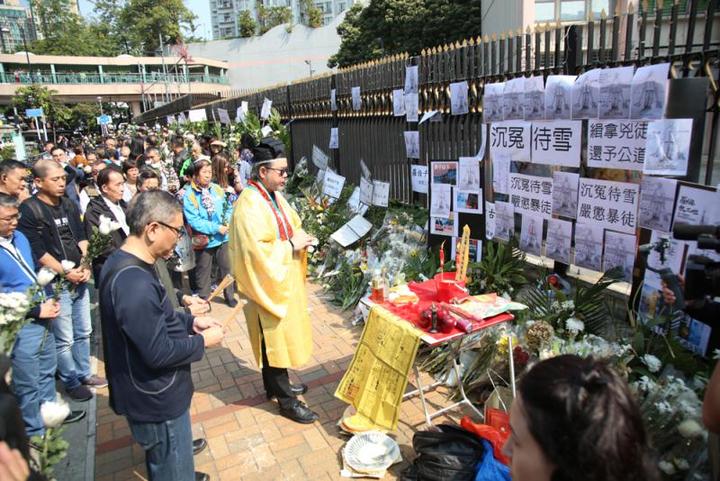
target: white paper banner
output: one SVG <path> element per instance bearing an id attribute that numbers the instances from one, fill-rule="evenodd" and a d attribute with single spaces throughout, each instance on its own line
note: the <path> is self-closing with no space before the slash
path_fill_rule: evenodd
<path id="1" fill-rule="evenodd" d="M 545 251 L 545 256 L 566 264 L 570 264 L 571 260 L 572 226 L 572 222 L 559 219 L 549 219 L 548 222 Z"/>
<path id="2" fill-rule="evenodd" d="M 634 234 L 638 226 L 637 219 L 637 211 L 639 203 L 639 185 L 635 184 L 584 178 L 580 178 L 578 197 L 577 221 L 579 222 L 597 225 L 605 228 L 630 234 Z"/>
<path id="3" fill-rule="evenodd" d="M 496 225 L 496 218 L 495 205 L 493 202 L 489 202 L 485 201 L 485 222 L 486 234 L 485 232 L 486 239 L 490 240 L 495 237 Z"/>
<path id="4" fill-rule="evenodd" d="M 403 89 L 397 89 L 393 91 L 393 116 L 401 116 L 405 115 L 405 99 Z"/>
<path id="5" fill-rule="evenodd" d="M 206 121 L 207 119 L 206 113 L 205 109 L 193 109 L 188 112 L 188 117 L 190 122 L 195 122 Z"/>
<path id="6" fill-rule="evenodd" d="M 360 201 L 364 204 L 368 205 L 372 205 L 373 195 L 373 182 L 363 177 L 360 177 Z"/>
<path id="7" fill-rule="evenodd" d="M 463 115 L 469 113 L 468 92 L 468 81 L 463 81 L 450 84 L 451 104 L 451 115 Z"/>
<path id="8" fill-rule="evenodd" d="M 351 88 L 352 103 L 352 107 L 354 111 L 358 111 L 361 110 L 362 105 L 361 98 L 361 93 L 360 88 L 361 87 L 357 86 Z"/>
<path id="9" fill-rule="evenodd" d="M 603 230 L 602 226 L 589 224 L 576 223 L 575 228 L 575 249 L 574 264 L 578 266 L 598 271 L 600 271 L 602 267 Z"/>
<path id="10" fill-rule="evenodd" d="M 651 175 L 685 176 L 687 172 L 693 119 L 666 119 L 649 122 L 647 136 L 647 147 L 646 156 L 643 173 Z"/>
<path id="11" fill-rule="evenodd" d="M 228 110 L 220 108 L 218 108 L 217 111 L 219 120 L 222 124 L 229 125 L 231 124 L 231 121 Z"/>
<path id="12" fill-rule="evenodd" d="M 628 120 L 589 120 L 588 125 L 587 163 L 589 167 L 622 169 L 642 171 L 646 155 L 646 142 L 648 131 L 648 125 L 646 121 Z"/>
<path id="13" fill-rule="evenodd" d="M 667 232 L 671 230 L 672 219 L 675 202 L 675 196 L 677 188 L 677 180 L 646 176 L 641 181 L 639 213 L 639 227 Z"/>
<path id="14" fill-rule="evenodd" d="M 632 282 L 632 272 L 635 260 L 636 246 L 636 237 L 635 235 L 606 231 L 604 244 L 603 267 L 604 272 L 616 267 L 622 267 L 622 279 L 627 282 Z"/>
<path id="15" fill-rule="evenodd" d="M 553 174 L 553 200 L 552 204 L 553 214 L 567 217 L 575 219 L 577 212 L 578 184 L 579 180 L 579 174 L 556 171 Z"/>
<path id="16" fill-rule="evenodd" d="M 580 167 L 582 136 L 582 121 L 554 120 L 552 121 L 536 121 L 532 123 L 531 137 L 532 157 L 532 163 L 560 166 L 573 167 Z"/>
<path id="17" fill-rule="evenodd" d="M 452 198 L 451 193 L 451 186 L 448 184 L 433 184 L 431 187 L 431 201 L 430 216 L 435 217 L 441 217 L 448 218 L 451 210 L 451 202 Z"/>
<path id="18" fill-rule="evenodd" d="M 339 147 L 339 137 L 338 128 L 334 127 L 330 129 L 330 133 L 329 148 L 332 149 L 338 149 Z"/>
<path id="19" fill-rule="evenodd" d="M 521 250 L 536 255 L 540 257 L 542 250 L 543 219 L 529 214 L 522 214 L 521 229 L 519 246 Z"/>
<path id="20" fill-rule="evenodd" d="M 474 157 L 459 157 L 458 177 L 458 181 L 457 185 L 459 190 L 473 192 L 477 192 L 481 189 L 480 182 L 480 163 L 478 159 Z"/>
<path id="21" fill-rule="evenodd" d="M 390 184 L 387 182 L 373 180 L 373 186 L 372 205 L 383 207 L 388 207 Z"/>
<path id="22" fill-rule="evenodd" d="M 531 158 L 531 147 L 530 143 L 531 135 L 531 123 L 524 121 L 506 121 L 490 124 L 490 152 L 493 157 L 504 154 L 509 156 L 512 161 L 530 162 Z"/>
<path id="23" fill-rule="evenodd" d="M 272 100 L 265 98 L 261 109 L 260 117 L 263 121 L 269 118 L 271 114 L 272 102 Z"/>
<path id="24" fill-rule="evenodd" d="M 509 187 L 510 201 L 515 208 L 515 212 L 548 218 L 552 217 L 552 207 L 553 179 L 549 177 L 534 176 L 521 174 L 511 173 L 509 177 Z"/>
<path id="25" fill-rule="evenodd" d="M 340 197 L 345 181 L 345 177 L 339 175 L 329 170 L 328 170 L 325 175 L 323 182 L 323 194 L 337 199 Z"/>
<path id="26" fill-rule="evenodd" d="M 426 194 L 428 193 L 428 167 L 419 165 L 412 165 L 411 168 L 412 190 L 419 193 Z"/>
<path id="27" fill-rule="evenodd" d="M 329 158 L 320 148 L 313 144 L 312 156 L 312 160 L 314 165 L 319 169 L 324 169 L 328 167 Z"/>
<path id="28" fill-rule="evenodd" d="M 404 137 L 407 157 L 410 158 L 419 159 L 420 154 L 419 131 L 404 131 Z"/>

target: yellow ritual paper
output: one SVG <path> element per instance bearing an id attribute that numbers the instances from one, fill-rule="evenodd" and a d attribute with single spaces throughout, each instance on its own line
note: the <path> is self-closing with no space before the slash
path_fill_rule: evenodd
<path id="1" fill-rule="evenodd" d="M 408 376 L 415 359 L 420 338 L 420 332 L 409 323 L 399 318 L 382 307 L 374 306 L 370 312 L 359 344 L 347 371 L 343 377 L 335 393 L 336 397 L 352 405 L 357 411 L 354 421 L 360 421 L 377 429 L 392 431 L 397 428 L 400 408 L 408 380 Z"/>

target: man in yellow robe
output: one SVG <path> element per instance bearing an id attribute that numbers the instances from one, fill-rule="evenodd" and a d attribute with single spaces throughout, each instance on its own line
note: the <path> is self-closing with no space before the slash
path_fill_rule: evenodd
<path id="1" fill-rule="evenodd" d="M 290 385 L 287 368 L 297 368 L 309 360 L 312 348 L 311 329 L 307 306 L 305 283 L 306 249 L 316 241 L 302 229 L 300 218 L 280 193 L 285 186 L 288 176 L 288 166 L 282 143 L 275 139 L 267 138 L 253 148 L 253 162 L 252 179 L 237 199 L 230 229 L 230 255 L 234 277 L 237 281 L 238 289 L 248 300 L 244 310 L 253 352 L 262 372 L 267 398 L 277 398 L 281 414 L 299 423 L 312 423 L 319 417 L 296 397 L 306 392 L 307 385 Z"/>

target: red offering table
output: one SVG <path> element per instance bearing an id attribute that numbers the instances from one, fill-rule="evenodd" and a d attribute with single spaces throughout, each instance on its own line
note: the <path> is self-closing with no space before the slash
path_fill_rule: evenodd
<path id="1" fill-rule="evenodd" d="M 439 279 L 432 279 L 421 283 L 411 282 L 408 286 L 419 298 L 418 303 L 398 306 L 388 302 L 374 302 L 368 297 L 362 299 L 360 303 L 370 309 L 375 308 L 387 312 L 412 324 L 421 332 L 421 341 L 431 347 L 436 347 L 442 344 L 457 341 L 456 346 L 451 349 L 451 359 L 461 395 L 461 400 L 448 406 L 430 413 L 424 394 L 442 384 L 441 380 L 428 386 L 422 386 L 419 369 L 416 363 L 413 367 L 415 373 L 417 389 L 405 393 L 404 399 L 419 394 L 428 426 L 432 425 L 432 419 L 450 410 L 465 404 L 471 407 L 476 414 L 482 418 L 483 414 L 471 402 L 467 397 L 463 387 L 460 369 L 459 356 L 462 344 L 467 335 L 500 323 L 513 320 L 514 316 L 509 313 L 505 313 L 479 321 L 473 322 L 469 333 L 456 327 L 447 333 L 438 332 L 432 333 L 422 328 L 421 313 L 434 303 L 439 306 L 441 300 L 450 300 L 438 289 Z M 512 345 L 509 349 L 510 362 L 512 367 Z M 455 273 L 445 273 L 446 278 L 451 275 Z M 510 381 L 514 384 L 514 379 Z"/>

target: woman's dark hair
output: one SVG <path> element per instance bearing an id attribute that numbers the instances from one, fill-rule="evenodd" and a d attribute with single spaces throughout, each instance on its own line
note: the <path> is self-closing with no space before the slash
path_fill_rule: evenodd
<path id="1" fill-rule="evenodd" d="M 139 187 L 147 180 L 152 179 L 157 179 L 159 183 L 161 180 L 160 176 L 154 169 L 147 167 L 146 168 L 142 168 L 139 172 L 136 185 Z"/>
<path id="2" fill-rule="evenodd" d="M 212 167 L 211 161 L 203 158 L 193 162 L 186 171 L 186 175 L 193 177 L 204 167 L 208 166 Z"/>
<path id="3" fill-rule="evenodd" d="M 214 182 L 224 188 L 228 187 L 229 183 L 228 172 L 227 174 L 228 159 L 226 155 L 220 153 L 213 156 L 212 161 L 212 175 Z"/>
<path id="4" fill-rule="evenodd" d="M 659 479 L 656 463 L 649 447 L 640 412 L 625 381 L 604 362 L 572 355 L 563 355 L 537 363 L 520 381 L 518 388 L 530 431 L 540 446 L 549 462 L 556 466 L 551 481 L 654 481 Z"/>
<path id="5" fill-rule="evenodd" d="M 122 170 L 123 174 L 127 175 L 127 173 L 130 169 L 134 168 L 138 168 L 138 164 L 136 160 L 132 158 L 129 158 L 124 161 L 122 166 Z"/>
<path id="6" fill-rule="evenodd" d="M 102 192 L 102 187 L 110 182 L 110 177 L 112 173 L 116 173 L 122 176 L 123 172 L 115 165 L 109 165 L 100 171 L 97 175 L 96 184 L 98 189 Z"/>
<path id="7" fill-rule="evenodd" d="M 136 159 L 141 156 L 144 155 L 145 147 L 144 143 L 144 139 L 140 137 L 134 137 L 130 145 L 131 152 L 130 157 Z"/>

